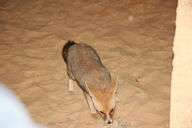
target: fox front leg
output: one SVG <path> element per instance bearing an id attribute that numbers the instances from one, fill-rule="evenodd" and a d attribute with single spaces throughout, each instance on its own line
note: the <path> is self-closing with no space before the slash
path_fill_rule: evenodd
<path id="1" fill-rule="evenodd" d="M 96 114 L 97 113 L 93 104 L 91 97 L 85 92 L 83 92 L 85 97 L 90 109 L 91 114 Z"/>

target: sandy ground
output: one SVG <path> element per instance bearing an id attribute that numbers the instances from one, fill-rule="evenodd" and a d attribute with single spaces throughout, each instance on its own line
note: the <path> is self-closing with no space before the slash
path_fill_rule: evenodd
<path id="1" fill-rule="evenodd" d="M 61 50 L 66 41 L 73 40 L 89 44 L 96 49 L 106 67 L 110 70 L 112 74 L 119 76 L 119 87 L 118 94 L 120 98 L 115 115 L 115 119 L 120 125 L 110 127 L 121 128 L 169 128 L 170 78 L 172 66 L 171 62 L 173 57 L 172 50 L 172 45 L 175 27 L 175 13 L 177 2 L 173 0 L 53 0 L 0 0 L 0 81 L 7 84 L 12 89 L 13 89 L 26 105 L 34 120 L 51 128 L 108 128 L 99 117 L 92 117 L 81 90 L 76 85 L 74 94 L 71 96 L 68 92 L 68 77 L 66 71 L 66 66 L 61 55 Z"/>

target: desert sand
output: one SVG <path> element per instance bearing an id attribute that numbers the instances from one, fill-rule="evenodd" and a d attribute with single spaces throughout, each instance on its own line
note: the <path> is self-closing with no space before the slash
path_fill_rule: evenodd
<path id="1" fill-rule="evenodd" d="M 175 20 L 177 1 L 173 0 L 72 0 L 0 0 L 0 81 L 8 85 L 24 103 L 34 120 L 50 128 L 122 128 L 169 128 L 170 95 L 171 74 L 173 54 L 172 49 L 175 27 Z M 61 55 L 62 46 L 69 40 L 73 40 L 80 43 L 86 43 L 94 47 L 100 56 L 104 64 L 109 70 L 111 74 L 119 76 L 119 84 L 118 93 L 120 100 L 117 105 L 114 119 L 117 121 L 111 126 L 106 126 L 99 116 L 91 116 L 88 106 L 81 90 L 77 85 L 72 96 L 68 94 L 68 78 L 66 70 L 66 66 Z"/>

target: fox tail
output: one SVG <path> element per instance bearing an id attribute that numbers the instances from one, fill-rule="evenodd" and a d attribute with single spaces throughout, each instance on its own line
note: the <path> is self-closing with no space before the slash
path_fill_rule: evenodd
<path id="1" fill-rule="evenodd" d="M 62 51 L 62 55 L 64 59 L 64 60 L 67 64 L 68 51 L 68 49 L 72 46 L 76 44 L 74 41 L 70 41 L 70 39 L 64 46 Z"/>

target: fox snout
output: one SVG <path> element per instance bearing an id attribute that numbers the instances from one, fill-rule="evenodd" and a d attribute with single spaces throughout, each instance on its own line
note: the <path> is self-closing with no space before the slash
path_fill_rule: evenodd
<path id="1" fill-rule="evenodd" d="M 112 117 L 108 116 L 110 117 L 106 118 L 105 123 L 108 124 L 112 124 L 113 122 L 113 121 Z"/>
<path id="2" fill-rule="evenodd" d="M 108 124 L 114 123 L 113 122 L 113 120 L 111 118 L 110 120 L 106 120 L 105 123 Z"/>

